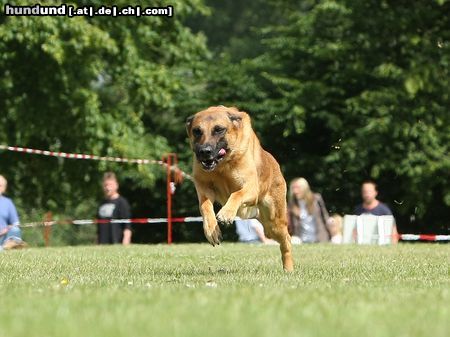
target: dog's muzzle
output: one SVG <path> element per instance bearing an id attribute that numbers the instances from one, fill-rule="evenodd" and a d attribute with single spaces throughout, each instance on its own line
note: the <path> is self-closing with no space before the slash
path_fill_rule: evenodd
<path id="1" fill-rule="evenodd" d="M 211 145 L 207 144 L 198 147 L 195 152 L 196 154 L 197 160 L 201 163 L 202 167 L 205 171 L 213 171 L 221 160 L 226 156 L 227 150 L 224 148 L 218 148 L 214 149 Z"/>

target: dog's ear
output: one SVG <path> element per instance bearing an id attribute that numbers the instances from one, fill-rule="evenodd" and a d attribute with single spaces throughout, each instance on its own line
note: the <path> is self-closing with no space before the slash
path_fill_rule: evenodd
<path id="1" fill-rule="evenodd" d="M 227 114 L 230 120 L 233 124 L 234 126 L 238 127 L 242 125 L 242 120 L 244 117 L 244 113 L 241 112 L 237 110 L 235 111 L 227 111 Z"/>
<path id="2" fill-rule="evenodd" d="M 186 128 L 186 130 L 189 136 L 190 133 L 192 122 L 195 116 L 196 115 L 191 115 L 193 116 L 189 116 L 186 120 L 186 124 L 185 122 Z"/>

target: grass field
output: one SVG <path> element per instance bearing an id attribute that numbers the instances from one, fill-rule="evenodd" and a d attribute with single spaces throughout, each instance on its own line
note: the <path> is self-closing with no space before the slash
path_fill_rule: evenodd
<path id="1" fill-rule="evenodd" d="M 214 248 L 205 244 L 174 245 L 94 247 L 34 248 L 18 251 L 7 251 L 0 253 L 0 336 L 48 337 L 95 336 L 336 336 L 421 336 L 434 337 L 450 335 L 450 279 L 449 275 L 450 245 L 428 245 L 422 244 L 400 245 L 396 247 L 308 245 L 294 247 L 296 270 L 291 275 L 282 272 L 278 247 L 235 244 L 226 244 Z"/>

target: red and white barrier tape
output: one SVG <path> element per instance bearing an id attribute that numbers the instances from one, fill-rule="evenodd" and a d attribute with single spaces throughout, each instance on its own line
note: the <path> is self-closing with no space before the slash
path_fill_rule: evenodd
<path id="1" fill-rule="evenodd" d="M 169 219 L 165 218 L 134 218 L 130 219 L 90 219 L 70 220 L 66 220 L 46 221 L 25 223 L 18 226 L 24 228 L 31 227 L 48 226 L 52 226 L 56 224 L 64 224 L 87 225 L 97 224 L 116 223 L 130 223 L 135 224 L 158 223 L 167 223 Z M 175 217 L 171 219 L 173 223 L 192 222 L 203 222 L 202 217 Z"/>
<path id="2" fill-rule="evenodd" d="M 5 145 L 0 145 L 0 150 L 5 150 L 15 152 L 48 156 L 72 159 L 90 160 L 115 162 L 135 164 L 143 165 L 152 164 L 156 164 L 167 167 L 166 163 L 160 160 L 138 159 L 134 159 L 118 157 L 112 157 L 100 156 L 89 154 L 67 153 L 63 152 L 59 152 L 44 150 L 34 149 L 22 147 L 16 147 Z M 178 169 L 185 178 L 192 180 L 191 176 L 178 168 L 172 165 L 172 170 Z"/>
<path id="3" fill-rule="evenodd" d="M 401 240 L 408 241 L 450 241 L 450 235 L 444 235 L 424 234 L 400 234 L 399 237 Z"/>
<path id="4" fill-rule="evenodd" d="M 68 220 L 46 221 L 25 223 L 18 226 L 24 228 L 46 226 L 52 226 L 56 224 L 64 224 L 87 225 L 97 224 L 116 223 L 124 223 L 141 224 L 154 223 L 152 224 L 161 223 L 168 223 L 168 218 L 132 218 L 130 219 L 90 219 Z M 450 235 L 419 234 L 399 234 L 398 238 L 404 241 L 450 241 Z M 203 218 L 199 216 L 197 217 L 176 217 L 172 218 L 172 222 L 176 223 L 193 222 L 203 222 Z"/>

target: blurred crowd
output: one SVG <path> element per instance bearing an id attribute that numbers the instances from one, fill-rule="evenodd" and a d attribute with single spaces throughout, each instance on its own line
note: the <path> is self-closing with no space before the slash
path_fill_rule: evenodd
<path id="1" fill-rule="evenodd" d="M 338 214 L 332 214 L 330 215 L 321 194 L 313 192 L 307 180 L 303 176 L 292 180 L 289 185 L 288 200 L 288 226 L 293 244 L 329 242 L 335 244 L 339 244 L 343 243 L 343 217 Z M 362 202 L 355 207 L 353 213 L 355 215 L 369 214 L 377 216 L 392 215 L 392 212 L 386 204 L 377 199 L 378 193 L 376 182 L 369 180 L 362 182 L 361 189 L 361 194 Z M 265 237 L 263 226 L 257 219 L 236 219 L 236 231 L 239 237 L 239 241 L 248 243 L 259 242 L 267 244 L 272 244 L 275 242 Z M 391 235 L 394 244 L 398 235 L 395 224 L 394 223 Z"/>
<path id="2" fill-rule="evenodd" d="M 306 178 L 299 177 L 292 180 L 289 185 L 287 215 L 289 232 L 291 236 L 293 244 L 301 244 L 329 242 L 335 244 L 343 243 L 343 217 L 338 214 L 329 214 L 323 197 L 318 193 L 313 192 Z M 120 244 L 127 245 L 131 243 L 132 235 L 132 228 L 129 222 L 107 222 L 112 219 L 127 219 L 131 218 L 130 206 L 127 200 L 119 194 L 119 184 L 116 175 L 112 172 L 106 172 L 103 178 L 102 183 L 104 198 L 98 205 L 97 218 L 106 222 L 97 224 L 97 244 Z M 4 195 L 7 188 L 7 179 L 0 174 L 0 250 L 27 247 L 22 238 L 18 213 L 12 200 Z M 361 194 L 362 202 L 354 207 L 354 215 L 370 214 L 378 216 L 393 214 L 387 205 L 377 199 L 378 194 L 376 182 L 368 180 L 363 182 L 361 186 Z M 235 223 L 238 236 L 240 242 L 271 244 L 277 244 L 276 242 L 266 237 L 263 225 L 256 219 L 244 219 L 236 218 Z M 397 234 L 395 223 L 392 229 L 392 241 L 396 243 Z"/>

